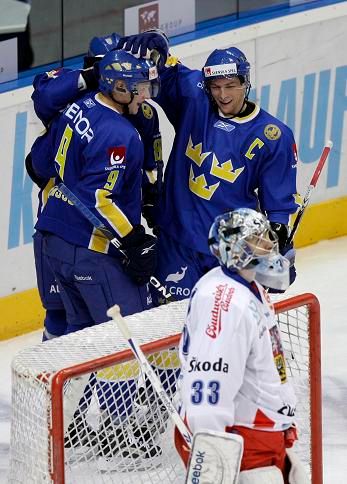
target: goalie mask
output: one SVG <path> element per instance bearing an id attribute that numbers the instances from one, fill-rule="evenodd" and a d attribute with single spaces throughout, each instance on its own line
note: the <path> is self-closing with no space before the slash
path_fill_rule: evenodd
<path id="1" fill-rule="evenodd" d="M 121 80 L 125 83 L 127 90 L 131 93 L 132 97 L 140 93 L 143 88 L 147 89 L 151 98 L 156 97 L 159 91 L 159 81 L 157 69 L 152 60 L 136 59 L 133 55 L 121 50 L 113 50 L 105 55 L 100 62 L 99 67 L 100 76 L 99 83 L 99 88 L 102 93 L 111 96 L 115 88 L 117 80 Z"/>
<path id="2" fill-rule="evenodd" d="M 242 208 L 217 216 L 209 231 L 209 245 L 212 254 L 218 258 L 220 264 L 233 271 L 239 271 L 244 269 L 255 271 L 254 279 L 263 285 L 275 289 L 286 290 L 289 286 L 289 261 L 279 254 L 278 239 L 269 222 L 263 214 L 247 208 Z"/>

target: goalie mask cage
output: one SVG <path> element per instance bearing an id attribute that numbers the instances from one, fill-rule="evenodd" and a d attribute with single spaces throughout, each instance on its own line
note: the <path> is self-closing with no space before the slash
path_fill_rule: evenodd
<path id="1" fill-rule="evenodd" d="M 111 321 L 22 350 L 12 361 L 12 402 L 11 449 L 9 483 L 52 483 L 57 484 L 122 483 L 184 483 L 185 471 L 174 447 L 173 425 L 165 408 L 139 367 L 116 325 Z M 297 417 L 299 439 L 294 448 L 305 465 L 314 484 L 322 484 L 321 382 L 320 367 L 320 322 L 319 301 L 311 294 L 304 294 L 274 303 L 281 330 L 288 371 L 298 398 Z M 177 346 L 184 321 L 188 302 L 185 300 L 126 317 L 134 338 L 139 342 L 170 396 L 175 401 L 176 381 L 178 374 Z"/>

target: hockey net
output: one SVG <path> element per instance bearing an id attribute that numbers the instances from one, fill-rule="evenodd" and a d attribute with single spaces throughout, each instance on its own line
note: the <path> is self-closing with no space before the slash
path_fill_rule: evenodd
<path id="1" fill-rule="evenodd" d="M 185 471 L 173 445 L 173 425 L 159 398 L 140 369 L 114 322 L 108 322 L 79 332 L 46 342 L 20 352 L 12 362 L 12 397 L 11 454 L 9 482 L 14 483 L 118 483 L 184 483 Z M 300 440 L 295 446 L 296 451 L 305 464 L 314 484 L 322 484 L 320 345 L 320 328 L 319 303 L 313 295 L 305 294 L 274 303 L 281 330 L 288 370 L 298 398 L 297 418 Z M 178 373 L 177 347 L 187 308 L 187 301 L 180 301 L 125 318 L 134 336 L 141 345 L 171 398 L 175 401 L 176 381 Z"/>

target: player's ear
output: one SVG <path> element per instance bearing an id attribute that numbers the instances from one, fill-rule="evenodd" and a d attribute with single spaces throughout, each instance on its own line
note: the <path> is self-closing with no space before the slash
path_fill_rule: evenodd
<path id="1" fill-rule="evenodd" d="M 128 90 L 126 84 L 123 80 L 119 79 L 115 81 L 114 90 L 117 92 L 124 93 L 128 92 Z"/>

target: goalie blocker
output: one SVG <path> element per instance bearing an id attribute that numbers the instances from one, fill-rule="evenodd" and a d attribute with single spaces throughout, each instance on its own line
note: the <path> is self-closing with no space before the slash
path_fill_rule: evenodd
<path id="1" fill-rule="evenodd" d="M 240 472 L 240 466 L 243 453 L 243 439 L 240 435 L 213 431 L 201 431 L 194 434 L 192 449 L 185 484 L 284 484 L 283 476 L 278 467 L 274 466 L 260 467 Z M 300 460 L 292 449 L 287 449 L 287 456 L 290 467 L 288 484 L 309 484 L 309 480 L 303 465 Z"/>

